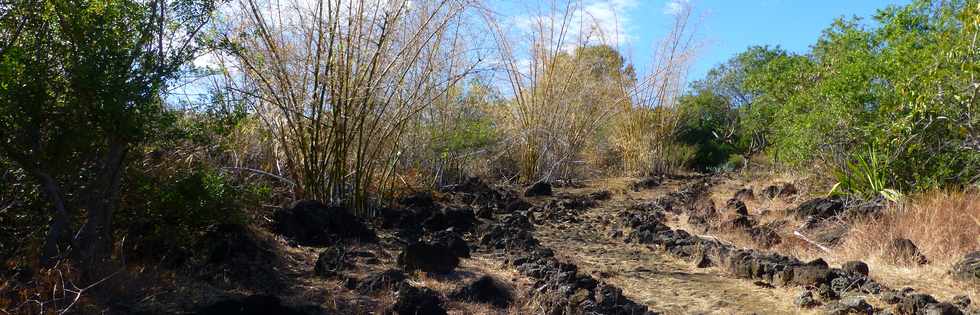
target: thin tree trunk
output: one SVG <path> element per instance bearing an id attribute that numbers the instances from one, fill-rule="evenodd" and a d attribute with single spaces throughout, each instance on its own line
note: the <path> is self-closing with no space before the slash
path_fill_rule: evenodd
<path id="1" fill-rule="evenodd" d="M 48 232 L 43 246 L 40 261 L 41 266 L 46 267 L 52 267 L 61 258 L 67 256 L 67 253 L 62 252 L 62 245 L 67 244 L 69 218 L 64 199 L 62 195 L 58 183 L 49 175 L 41 171 L 33 170 L 34 175 L 41 183 L 42 188 L 45 194 L 51 202 L 53 206 L 52 218 L 49 224 Z"/>
<path id="2" fill-rule="evenodd" d="M 120 193 L 123 170 L 123 161 L 129 147 L 125 142 L 112 141 L 93 182 L 92 190 L 86 201 L 87 219 L 79 234 L 78 247 L 79 261 L 85 277 L 90 280 L 99 279 L 109 273 L 107 267 L 111 257 L 113 244 L 112 229 L 112 214 Z"/>

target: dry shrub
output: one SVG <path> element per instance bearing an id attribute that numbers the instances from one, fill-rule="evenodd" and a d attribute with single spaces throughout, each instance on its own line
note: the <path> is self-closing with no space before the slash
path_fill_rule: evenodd
<path id="1" fill-rule="evenodd" d="M 470 2 L 466 1 L 423 1 L 331 0 L 297 1 L 239 0 L 227 17 L 228 35 L 223 39 L 227 60 L 224 64 L 228 91 L 248 101 L 273 141 L 268 142 L 275 154 L 277 170 L 294 182 L 297 197 L 348 203 L 358 210 L 366 210 L 373 195 L 385 199 L 393 182 L 396 163 L 401 153 L 399 145 L 407 128 L 429 104 L 444 96 L 470 70 L 444 64 L 460 55 L 458 24 Z"/>
<path id="2" fill-rule="evenodd" d="M 959 192 L 933 191 L 916 197 L 908 203 L 887 209 L 879 218 L 871 218 L 854 224 L 837 251 L 839 255 L 849 259 L 860 259 L 888 265 L 903 265 L 901 257 L 892 257 L 888 246 L 896 238 L 906 238 L 912 240 L 930 261 L 932 266 L 945 270 L 962 258 L 965 254 L 980 249 L 980 196 L 975 191 Z"/>
<path id="3" fill-rule="evenodd" d="M 687 71 L 695 55 L 697 43 L 695 39 L 696 31 L 695 23 L 691 20 L 692 10 L 691 5 L 684 5 L 681 11 L 675 14 L 671 30 L 665 38 L 656 46 L 649 72 L 630 90 L 631 104 L 615 119 L 611 139 L 622 159 L 622 166 L 625 174 L 630 175 L 649 173 L 664 174 L 676 171 L 686 164 L 694 155 L 693 149 L 679 145 L 676 138 L 679 124 L 680 114 L 675 108 L 677 98 L 683 91 Z"/>

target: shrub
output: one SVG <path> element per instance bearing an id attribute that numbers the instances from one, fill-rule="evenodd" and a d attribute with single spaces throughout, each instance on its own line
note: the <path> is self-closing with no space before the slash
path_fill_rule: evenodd
<path id="1" fill-rule="evenodd" d="M 178 169 L 174 171 L 161 170 L 157 172 L 135 171 L 128 174 L 130 185 L 124 195 L 123 203 L 118 218 L 121 227 L 118 232 L 128 239 L 125 249 L 138 260 L 160 258 L 173 251 L 193 252 L 194 245 L 199 241 L 209 227 L 224 224 L 244 224 L 248 219 L 244 208 L 255 205 L 261 200 L 269 198 L 269 187 L 261 185 L 243 185 L 234 183 L 229 177 L 213 169 L 203 166 L 188 169 Z"/>

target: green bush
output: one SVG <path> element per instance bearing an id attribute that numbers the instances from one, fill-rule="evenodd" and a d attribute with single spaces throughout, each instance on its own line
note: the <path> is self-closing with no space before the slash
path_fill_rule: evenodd
<path id="1" fill-rule="evenodd" d="M 158 258 L 171 251 L 192 252 L 193 247 L 210 227 L 223 224 L 247 224 L 246 207 L 257 204 L 259 200 L 269 198 L 270 188 L 259 185 L 238 185 L 222 173 L 210 168 L 202 166 L 190 169 L 179 169 L 175 171 L 157 170 L 157 173 L 143 172 L 133 172 L 128 179 L 129 186 L 124 195 L 123 206 L 118 216 L 121 228 L 119 232 L 124 234 L 137 248 L 127 246 L 129 250 L 135 250 L 131 254 L 140 258 Z"/>
<path id="2" fill-rule="evenodd" d="M 980 33 L 980 3 L 974 0 L 935 1 L 918 0 L 904 6 L 892 6 L 878 11 L 872 24 L 856 18 L 838 20 L 828 27 L 806 54 L 788 53 L 778 48 L 753 47 L 710 72 L 708 78 L 697 82 L 689 99 L 698 114 L 689 123 L 690 134 L 700 148 L 701 164 L 721 162 L 724 147 L 713 146 L 719 127 L 705 123 L 736 115 L 724 121 L 733 122 L 735 153 L 751 154 L 761 152 L 782 165 L 809 171 L 815 165 L 840 170 L 834 174 L 816 174 L 838 179 L 840 183 L 835 192 L 869 197 L 901 191 L 910 192 L 942 187 L 970 185 L 980 176 L 980 148 L 975 144 L 980 138 L 976 86 L 980 71 L 980 53 L 974 40 Z"/>

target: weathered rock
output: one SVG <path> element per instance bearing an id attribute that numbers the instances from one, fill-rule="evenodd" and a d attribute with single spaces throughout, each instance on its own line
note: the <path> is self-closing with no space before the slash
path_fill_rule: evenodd
<path id="1" fill-rule="evenodd" d="M 965 255 L 962 260 L 961 260 L 954 265 L 952 269 L 952 274 L 957 278 L 961 280 L 980 284 L 980 251 L 976 251 Z"/>
<path id="2" fill-rule="evenodd" d="M 859 261 L 849 261 L 842 264 L 842 269 L 845 271 L 854 273 L 859 274 L 864 276 L 868 276 L 870 271 L 869 267 L 866 263 Z"/>
<path id="3" fill-rule="evenodd" d="M 863 299 L 859 297 L 848 297 L 838 301 L 833 302 L 827 305 L 826 309 L 828 314 L 836 315 L 857 314 L 873 314 L 874 308 Z"/>
<path id="4" fill-rule="evenodd" d="M 537 182 L 528 187 L 525 191 L 524 195 L 528 197 L 539 196 L 549 196 L 553 195 L 552 184 L 545 182 Z"/>
<path id="5" fill-rule="evenodd" d="M 787 197 L 792 196 L 798 193 L 797 189 L 794 184 L 788 183 L 783 183 L 779 184 L 773 185 L 767 187 L 763 190 L 763 194 L 766 198 L 773 199 L 777 197 L 781 197 L 783 198 Z"/>
<path id="6" fill-rule="evenodd" d="M 823 198 L 817 198 L 804 202 L 791 212 L 799 219 L 804 219 L 811 217 L 818 219 L 826 219 L 837 215 L 843 212 L 844 208 L 844 199 L 839 197 L 827 197 Z"/>
<path id="7" fill-rule="evenodd" d="M 363 294 L 368 294 L 378 292 L 390 288 L 403 281 L 408 277 L 400 270 L 394 269 L 390 269 L 384 271 L 372 274 L 366 277 L 357 284 L 357 290 Z"/>
<path id="8" fill-rule="evenodd" d="M 733 199 L 728 200 L 726 204 L 726 208 L 728 211 L 737 215 L 746 216 L 748 215 L 748 211 L 747 207 L 745 203 L 738 199 L 733 198 Z"/>
<path id="9" fill-rule="evenodd" d="M 307 200 L 298 202 L 291 208 L 278 209 L 273 216 L 273 230 L 277 233 L 286 237 L 301 245 L 312 246 L 319 246 L 328 245 L 339 239 L 354 239 L 369 242 L 373 242 L 377 240 L 376 234 L 358 218 L 343 208 L 334 206 L 328 206 L 320 202 Z"/>
<path id="10" fill-rule="evenodd" d="M 924 311 L 929 305 L 938 303 L 938 301 L 930 295 L 926 294 L 908 294 L 902 298 L 896 307 L 897 312 L 901 314 L 919 314 Z"/>
<path id="11" fill-rule="evenodd" d="M 733 198 L 744 202 L 747 201 L 754 200 L 755 196 L 752 189 L 750 188 L 744 188 L 737 191 L 736 191 L 733 197 Z"/>
<path id="12" fill-rule="evenodd" d="M 459 257 L 448 247 L 444 244 L 431 243 L 425 242 L 419 242 L 407 245 L 399 255 L 397 259 L 397 265 L 406 271 L 413 271 L 420 270 L 426 272 L 441 273 L 443 274 L 452 272 L 459 264 Z"/>
<path id="13" fill-rule="evenodd" d="M 931 304 L 925 307 L 924 314 L 927 315 L 961 315 L 964 313 L 954 305 L 949 303 L 938 303 L 936 304 Z"/>
<path id="14" fill-rule="evenodd" d="M 525 211 L 531 208 L 533 205 L 523 199 L 515 199 L 506 205 L 503 213 L 512 213 L 521 211 Z"/>
<path id="15" fill-rule="evenodd" d="M 400 315 L 441 315 L 448 314 L 442 305 L 442 301 L 438 294 L 427 288 L 417 288 L 405 282 L 400 282 L 398 289 L 397 301 L 392 307 L 392 311 Z"/>
<path id="16" fill-rule="evenodd" d="M 332 246 L 326 249 L 325 249 L 319 254 L 314 267 L 314 273 L 318 276 L 326 278 L 337 276 L 342 271 L 352 267 L 353 265 L 350 261 L 347 250 L 340 246 Z"/>
<path id="17" fill-rule="evenodd" d="M 452 228 L 458 231 L 470 231 L 476 224 L 476 216 L 473 210 L 470 208 L 447 207 L 432 213 L 430 217 L 426 219 L 423 223 L 425 230 L 430 231 L 439 231 Z"/>
<path id="18" fill-rule="evenodd" d="M 960 308 L 966 309 L 967 308 L 972 304 L 972 302 L 969 296 L 963 295 L 957 295 L 952 298 L 951 301 L 952 304 Z"/>
<path id="19" fill-rule="evenodd" d="M 904 238 L 895 238 L 889 245 L 888 249 L 890 254 L 894 257 L 897 262 L 909 264 L 920 265 L 928 264 L 928 260 L 919 250 L 912 240 Z"/>
<path id="20" fill-rule="evenodd" d="M 451 230 L 445 230 L 434 233 L 431 238 L 432 243 L 449 249 L 452 254 L 458 257 L 469 258 L 471 251 L 467 242 L 457 233 Z"/>
<path id="21" fill-rule="evenodd" d="M 490 304 L 502 308 L 508 307 L 513 300 L 512 291 L 508 286 L 489 276 L 483 276 L 450 294 L 452 298 L 457 300 Z"/>
<path id="22" fill-rule="evenodd" d="M 820 305 L 821 303 L 815 299 L 812 291 L 808 290 L 803 290 L 794 300 L 794 304 L 799 307 L 804 308 L 812 308 Z"/>
<path id="23" fill-rule="evenodd" d="M 821 284 L 829 284 L 831 280 L 831 272 L 826 266 L 814 265 L 806 265 L 794 268 L 793 273 L 793 282 L 797 285 L 805 286 L 808 285 L 818 286 Z"/>

